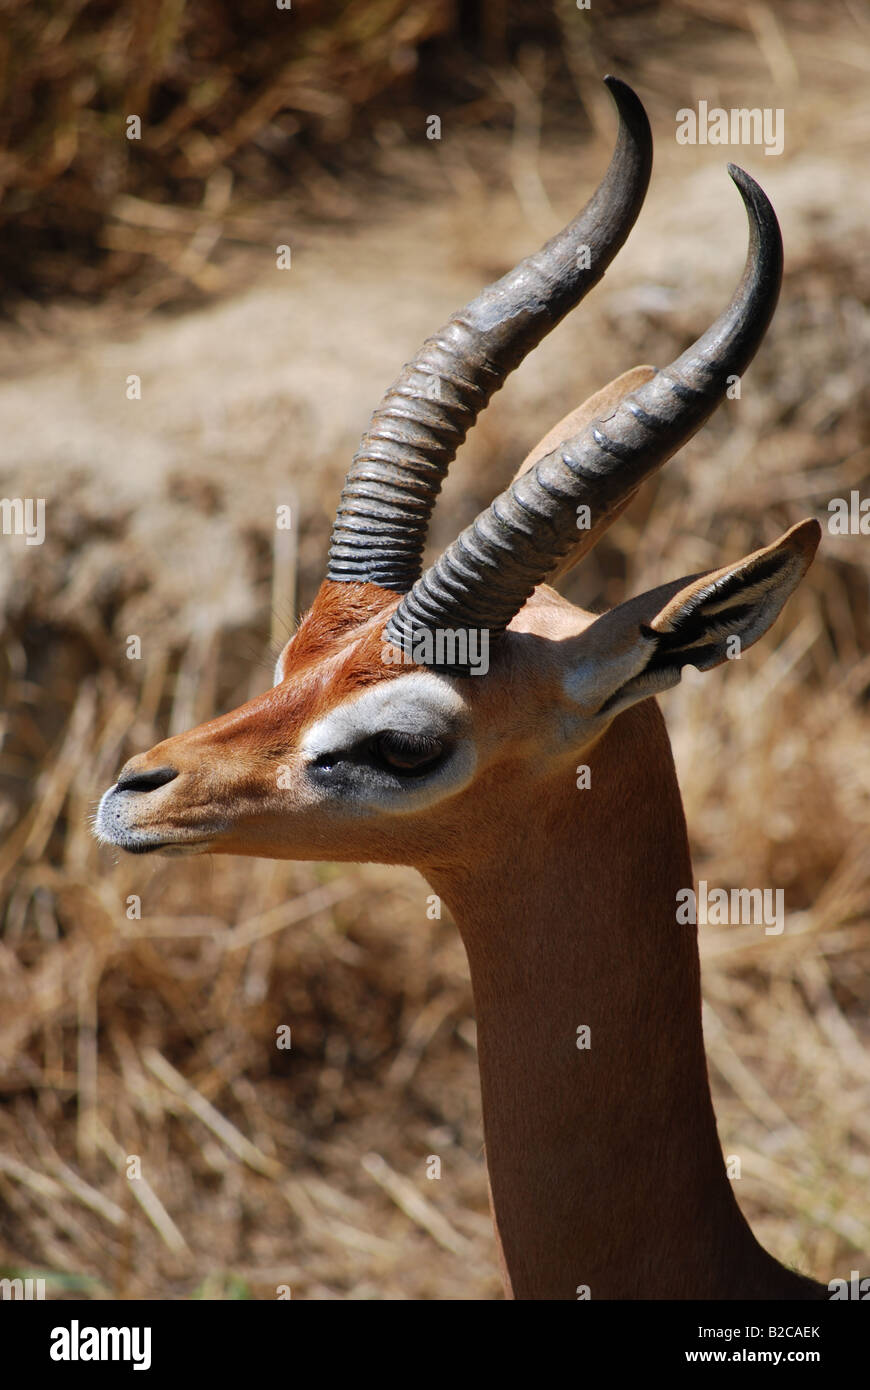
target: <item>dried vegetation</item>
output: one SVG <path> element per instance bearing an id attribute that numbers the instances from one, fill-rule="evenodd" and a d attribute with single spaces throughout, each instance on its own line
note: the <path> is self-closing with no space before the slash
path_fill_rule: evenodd
<path id="1" fill-rule="evenodd" d="M 442 543 L 499 487 L 525 448 L 582 395 L 636 360 L 667 361 L 716 310 L 738 267 L 742 232 L 721 164 L 736 151 L 677 151 L 670 140 L 675 108 L 698 100 L 783 106 L 788 130 L 782 161 L 746 155 L 782 215 L 789 258 L 781 310 L 743 392 L 637 501 L 567 591 L 589 607 L 738 556 L 867 482 L 870 265 L 867 253 L 870 21 L 865 3 L 598 5 L 592 22 L 565 3 L 533 21 L 521 7 L 479 4 L 470 22 L 442 3 L 293 4 L 293 41 L 197 2 L 146 6 L 63 3 L 47 26 L 23 3 L 9 10 L 0 258 L 12 319 L 1 338 L 2 495 L 46 495 L 51 524 L 40 549 L 0 540 L 0 771 L 0 1266 L 49 1274 L 51 1297 L 270 1298 L 281 1283 L 303 1298 L 480 1298 L 499 1292 L 487 1211 L 470 990 L 455 928 L 426 916 L 426 886 L 409 870 L 246 861 L 117 861 L 94 845 L 87 825 L 98 794 L 127 756 L 267 685 L 268 647 L 292 612 L 288 573 L 307 603 L 322 573 L 329 513 L 364 413 L 417 337 L 569 210 L 600 169 L 611 128 L 596 76 L 614 66 L 643 92 L 659 144 L 649 207 L 607 283 L 510 384 L 457 462 L 435 530 Z M 809 579 L 765 643 L 725 669 L 687 680 L 666 702 L 700 877 L 717 886 L 782 886 L 789 920 L 781 937 L 750 928 L 702 928 L 707 1043 L 723 1146 L 741 1159 L 740 1200 L 769 1248 L 823 1278 L 870 1269 L 870 743 L 870 537 L 827 535 Z M 292 494 L 300 518 L 298 558 L 273 550 L 273 503 Z M 290 223 L 295 269 L 275 290 L 274 246 Z M 122 138 L 119 112 L 149 116 L 135 152 Z M 445 122 L 438 150 L 421 137 L 426 112 Z M 123 380 L 140 371 L 143 401 L 125 402 Z M 142 635 L 142 660 L 125 659 L 129 633 Z M 443 1179 L 426 1181 L 427 1155 L 441 1156 Z M 279 1026 L 292 1027 L 292 1050 L 275 1048 Z M 142 1179 L 127 1181 L 128 1155 L 141 1158 Z"/>

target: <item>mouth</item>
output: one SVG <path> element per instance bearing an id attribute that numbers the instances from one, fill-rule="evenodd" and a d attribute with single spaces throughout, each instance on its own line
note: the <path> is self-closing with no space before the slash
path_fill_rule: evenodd
<path id="1" fill-rule="evenodd" d="M 124 839 L 115 839 L 106 842 L 134 855 L 161 854 L 172 856 L 181 856 L 207 852 L 213 843 L 211 839 L 188 841 L 143 841 L 125 837 Z"/>
<path id="2" fill-rule="evenodd" d="M 214 843 L 213 837 L 192 839 L 180 839 L 150 838 L 144 833 L 113 827 L 110 834 L 97 825 L 97 836 L 102 843 L 135 855 L 159 854 L 178 856 L 208 852 Z"/>
<path id="3" fill-rule="evenodd" d="M 207 827 L 197 827 L 200 833 L 191 833 L 182 828 L 162 832 L 139 827 L 129 823 L 132 817 L 127 793 L 119 793 L 116 785 L 103 795 L 95 820 L 94 829 L 97 839 L 102 843 L 134 855 L 161 854 L 175 857 L 209 852 L 215 843 L 215 833 L 203 834 L 202 830 L 207 829 L 212 832 L 220 828 L 213 823 Z"/>

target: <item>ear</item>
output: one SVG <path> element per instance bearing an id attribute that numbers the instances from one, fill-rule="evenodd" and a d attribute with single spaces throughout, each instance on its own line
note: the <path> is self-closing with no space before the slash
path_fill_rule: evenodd
<path id="1" fill-rule="evenodd" d="M 773 544 L 724 569 L 675 581 L 616 607 L 590 625 L 573 643 L 574 651 L 566 655 L 571 666 L 565 681 L 566 691 L 584 717 L 616 713 L 634 703 L 678 684 L 685 664 L 707 671 L 750 646 L 768 630 L 812 562 L 822 532 L 818 521 L 811 519 L 798 523 Z"/>
<path id="2" fill-rule="evenodd" d="M 582 431 L 594 420 L 606 421 L 626 395 L 635 390 L 656 375 L 656 368 L 644 365 L 633 368 L 616 378 L 584 402 L 552 428 L 526 457 L 514 477 L 514 482 L 539 460 Z M 601 536 L 612 524 L 633 499 L 633 491 L 603 520 L 587 530 L 578 530 L 576 544 L 549 575 L 546 581 L 552 584 L 569 570 L 596 545 Z"/>

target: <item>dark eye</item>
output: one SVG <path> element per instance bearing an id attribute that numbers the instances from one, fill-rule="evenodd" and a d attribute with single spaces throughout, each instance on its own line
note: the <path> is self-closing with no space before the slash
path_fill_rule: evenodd
<path id="1" fill-rule="evenodd" d="M 375 761 L 392 771 L 407 776 L 421 775 L 433 769 L 441 759 L 445 750 L 442 740 L 431 735 L 413 734 L 396 730 L 387 730 L 378 735 L 371 741 L 370 748 Z"/>

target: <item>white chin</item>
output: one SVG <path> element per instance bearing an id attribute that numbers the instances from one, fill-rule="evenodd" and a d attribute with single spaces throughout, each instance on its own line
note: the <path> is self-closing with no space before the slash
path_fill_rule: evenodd
<path id="1" fill-rule="evenodd" d="M 183 839 L 162 838 L 159 832 L 139 829 L 128 824 L 123 803 L 119 803 L 114 787 L 108 790 L 102 797 L 94 824 L 94 833 L 100 842 L 133 854 L 191 855 L 207 852 L 213 843 L 210 837 Z"/>

